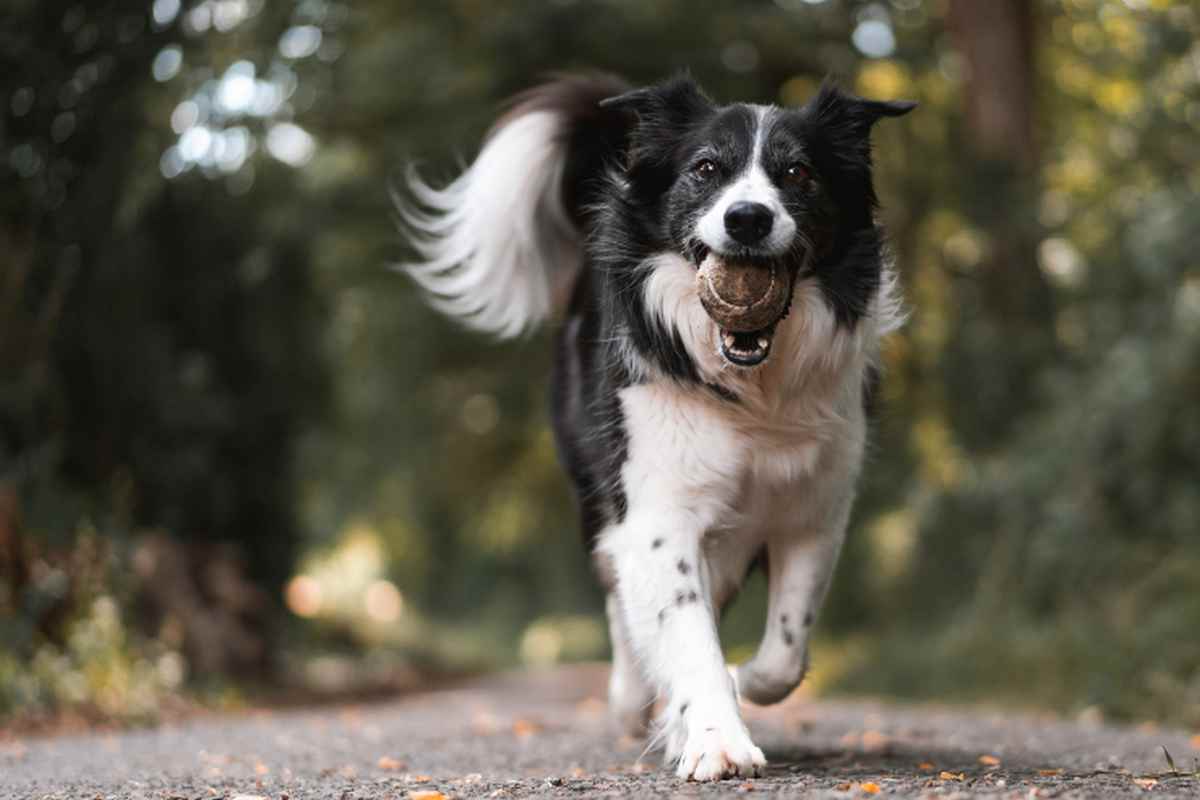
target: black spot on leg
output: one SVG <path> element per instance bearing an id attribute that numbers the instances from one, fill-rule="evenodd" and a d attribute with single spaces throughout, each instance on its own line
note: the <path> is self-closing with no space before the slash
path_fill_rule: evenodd
<path id="1" fill-rule="evenodd" d="M 793 633 L 789 630 L 785 628 L 782 632 L 782 637 L 785 644 L 790 647 L 794 644 L 794 637 Z"/>
<path id="2" fill-rule="evenodd" d="M 677 568 L 680 573 L 685 576 L 689 574 L 691 570 L 690 565 L 684 559 L 680 559 L 677 564 Z"/>
<path id="3" fill-rule="evenodd" d="M 651 549 L 656 550 L 663 545 L 664 541 L 661 537 L 652 540 L 651 545 Z"/>
<path id="4" fill-rule="evenodd" d="M 698 601 L 698 596 L 697 592 L 693 590 L 688 593 L 687 599 L 689 603 L 694 603 Z"/>
<path id="5" fill-rule="evenodd" d="M 807 627 L 811 626 L 814 620 L 814 614 L 810 611 L 805 614 L 803 621 L 804 626 Z"/>
<path id="6" fill-rule="evenodd" d="M 677 606 L 683 606 L 686 600 L 686 594 L 682 591 L 677 591 L 675 598 L 675 602 Z"/>
<path id="7" fill-rule="evenodd" d="M 689 702 L 685 702 L 680 705 L 679 714 L 681 717 L 686 714 L 689 706 Z"/>
<path id="8" fill-rule="evenodd" d="M 659 626 L 664 623 L 668 608 L 662 608 L 658 613 L 657 617 Z"/>
<path id="9" fill-rule="evenodd" d="M 788 614 L 784 613 L 780 615 L 780 621 L 782 625 L 786 625 L 789 619 Z"/>

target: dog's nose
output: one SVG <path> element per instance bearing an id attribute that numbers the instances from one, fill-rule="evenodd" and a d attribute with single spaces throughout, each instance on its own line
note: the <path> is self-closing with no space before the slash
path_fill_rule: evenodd
<path id="1" fill-rule="evenodd" d="M 771 210 L 759 202 L 739 201 L 729 206 L 724 216 L 724 221 L 728 234 L 742 245 L 755 245 L 768 235 L 772 229 L 774 216 Z"/>

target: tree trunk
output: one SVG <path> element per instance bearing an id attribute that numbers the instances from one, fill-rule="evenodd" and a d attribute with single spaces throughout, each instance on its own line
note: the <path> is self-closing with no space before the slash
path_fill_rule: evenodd
<path id="1" fill-rule="evenodd" d="M 968 68 L 963 95 L 969 162 L 963 170 L 966 204 L 972 226 L 984 236 L 983 256 L 957 291 L 958 329 L 946 363 L 952 417 L 961 440 L 969 449 L 987 451 L 1003 442 L 1024 414 L 1036 401 L 1037 377 L 1055 350 L 1052 294 L 1038 267 L 1035 248 L 1042 234 L 1037 218 L 1038 195 L 1034 81 L 1034 13 L 1030 0 L 951 0 L 948 19 L 950 33 Z"/>

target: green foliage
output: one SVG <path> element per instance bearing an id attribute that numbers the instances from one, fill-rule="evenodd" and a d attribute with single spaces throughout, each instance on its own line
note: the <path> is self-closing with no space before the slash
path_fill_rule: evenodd
<path id="1" fill-rule="evenodd" d="M 25 662 L 34 666 L 18 693 L 47 700 L 87 695 L 74 669 L 99 676 L 122 698 L 151 650 L 124 636 L 125 625 L 149 630 L 166 614 L 147 584 L 128 590 L 115 610 L 116 632 L 90 619 L 94 597 L 115 592 L 112 576 L 133 570 L 127 557 L 95 574 L 83 530 L 102 529 L 109 543 L 106 554 L 129 554 L 148 529 L 168 529 L 192 567 L 180 576 L 199 594 L 199 607 L 221 607 L 245 571 L 273 596 L 290 574 L 300 533 L 295 511 L 293 460 L 297 440 L 324 408 L 324 367 L 315 342 L 323 312 L 313 292 L 304 230 L 246 194 L 248 171 L 231 177 L 217 168 L 168 180 L 162 154 L 174 101 L 162 53 L 201 60 L 208 49 L 196 37 L 175 51 L 178 32 L 154 21 L 149 3 L 112 0 L 95 4 L 49 1 L 6 9 L 0 39 L 0 180 L 6 191 L 0 195 L 0 611 L 8 669 Z M 269 667 L 269 613 L 255 612 L 250 626 L 261 643 L 220 663 L 245 672 Z M 293 170 L 262 162 L 256 181 L 265 193 L 285 194 L 294 183 Z M 200 614 L 179 623 L 192 655 L 199 650 L 192 623 Z M 238 548 L 237 558 L 215 557 L 222 545 Z M 92 629 L 103 644 L 84 646 Z"/>
<path id="2" fill-rule="evenodd" d="M 90 721 L 143 723 L 158 720 L 166 710 L 183 705 L 180 691 L 188 674 L 188 662 L 181 651 L 179 633 L 166 626 L 154 636 L 145 634 L 136 623 L 135 586 L 124 570 L 129 561 L 118 552 L 120 537 L 105 536 L 85 525 L 73 535 L 68 557 L 60 560 L 37 559 L 23 584 L 18 611 L 0 616 L 0 639 L 6 646 L 0 654 L 0 715 L 18 713 L 26 724 L 42 721 L 53 724 L 56 715 L 64 710 Z"/>
<path id="3" fill-rule="evenodd" d="M 918 99 L 919 111 L 876 132 L 878 188 L 913 319 L 887 346 L 883 406 L 847 549 L 821 626 L 828 657 L 815 659 L 820 685 L 946 698 L 991 697 L 1195 723 L 1200 715 L 1200 657 L 1197 646 L 1200 503 L 1200 269 L 1189 240 L 1200 211 L 1200 82 L 1194 69 L 1200 16 L 1189 2 L 1088 0 L 1039 3 L 1032 19 L 1032 142 L 1019 156 L 982 155 L 964 35 L 946 16 L 958 2 L 509 2 L 185 2 L 179 15 L 155 22 L 150 1 L 15 4 L 0 36 L 0 532 L 0 635 L 13 654 L 0 663 L 0 691 L 8 703 L 69 701 L 92 660 L 126 676 L 192 644 L 158 641 L 162 613 L 134 612 L 138 578 L 128 593 L 82 592 L 80 521 L 93 520 L 131 555 L 149 527 L 167 531 L 200 569 L 226 544 L 269 599 L 295 571 L 312 578 L 287 593 L 323 637 L 472 665 L 600 655 L 600 603 L 549 437 L 544 407 L 550 336 L 490 344 L 432 313 L 392 264 L 407 256 L 392 222 L 387 180 L 414 159 L 428 176 L 447 178 L 473 153 L 502 99 L 553 69 L 600 68 L 645 83 L 687 66 L 718 100 L 802 103 L 827 73 L 867 96 Z M 756 582 L 722 628 L 732 653 L 752 648 L 761 623 L 762 585 Z M 869 58 L 852 42 L 860 24 L 886 20 L 895 50 Z M 97 622 L 96 596 L 117 597 L 119 628 Z M 75 630 L 103 630 L 98 648 L 73 644 Z"/>
<path id="4" fill-rule="evenodd" d="M 948 441 L 925 449 L 950 464 L 939 491 L 916 504 L 916 542 L 910 571 L 897 585 L 887 627 L 901 629 L 880 645 L 888 668 L 865 664 L 848 679 L 848 685 L 934 694 L 945 687 L 990 692 L 1070 708 L 1090 705 L 1131 717 L 1168 717 L 1193 724 L 1200 720 L 1200 648 L 1196 643 L 1200 513 L 1200 419 L 1196 365 L 1200 360 L 1199 276 L 1187 220 L 1197 213 L 1197 81 L 1179 82 L 1179 66 L 1192 56 L 1186 30 L 1196 31 L 1197 17 L 1179 6 L 1144 15 L 1106 7 L 1067 10 L 1049 20 L 1042 47 L 1057 84 L 1054 126 L 1048 133 L 1038 221 L 1045 229 L 1038 248 L 1040 266 L 1055 288 L 1055 352 L 1027 377 L 1038 398 L 1001 441 L 974 453 L 963 444 L 973 436 L 961 414 Z M 1158 89 L 1170 98 L 1160 105 L 1149 100 Z M 1111 38 L 1092 39 L 1102 27 Z"/>
<path id="5" fill-rule="evenodd" d="M 102 596 L 95 599 L 91 606 L 65 626 L 65 640 L 60 646 L 43 641 L 28 659 L 9 652 L 0 654 L 0 713 L 19 711 L 28 716 L 64 708 L 72 708 L 102 720 L 139 722 L 156 720 L 166 705 L 174 700 L 185 677 L 186 662 L 179 653 L 133 641 L 121 608 L 112 597 Z"/>

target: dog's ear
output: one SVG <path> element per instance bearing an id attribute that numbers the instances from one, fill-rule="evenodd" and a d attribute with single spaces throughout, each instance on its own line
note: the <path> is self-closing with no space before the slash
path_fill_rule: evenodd
<path id="1" fill-rule="evenodd" d="M 603 108 L 626 110 L 635 114 L 640 122 L 656 122 L 665 123 L 674 120 L 684 121 L 712 110 L 712 104 L 688 73 L 682 73 L 655 85 L 636 89 L 600 101 L 599 105 Z"/>
<path id="2" fill-rule="evenodd" d="M 689 75 L 684 72 L 656 85 L 637 89 L 600 101 L 600 108 L 615 110 L 629 115 L 631 132 L 627 166 L 631 169 L 638 163 L 648 160 L 661 163 L 674 148 L 687 128 L 711 115 L 714 110 L 713 104 Z"/>
<path id="3" fill-rule="evenodd" d="M 822 85 L 816 97 L 810 104 L 818 123 L 823 127 L 842 134 L 853 134 L 867 139 L 873 125 L 882 118 L 903 116 L 916 108 L 917 103 L 910 101 L 879 101 L 865 99 L 843 91 L 830 81 L 826 81 Z"/>

